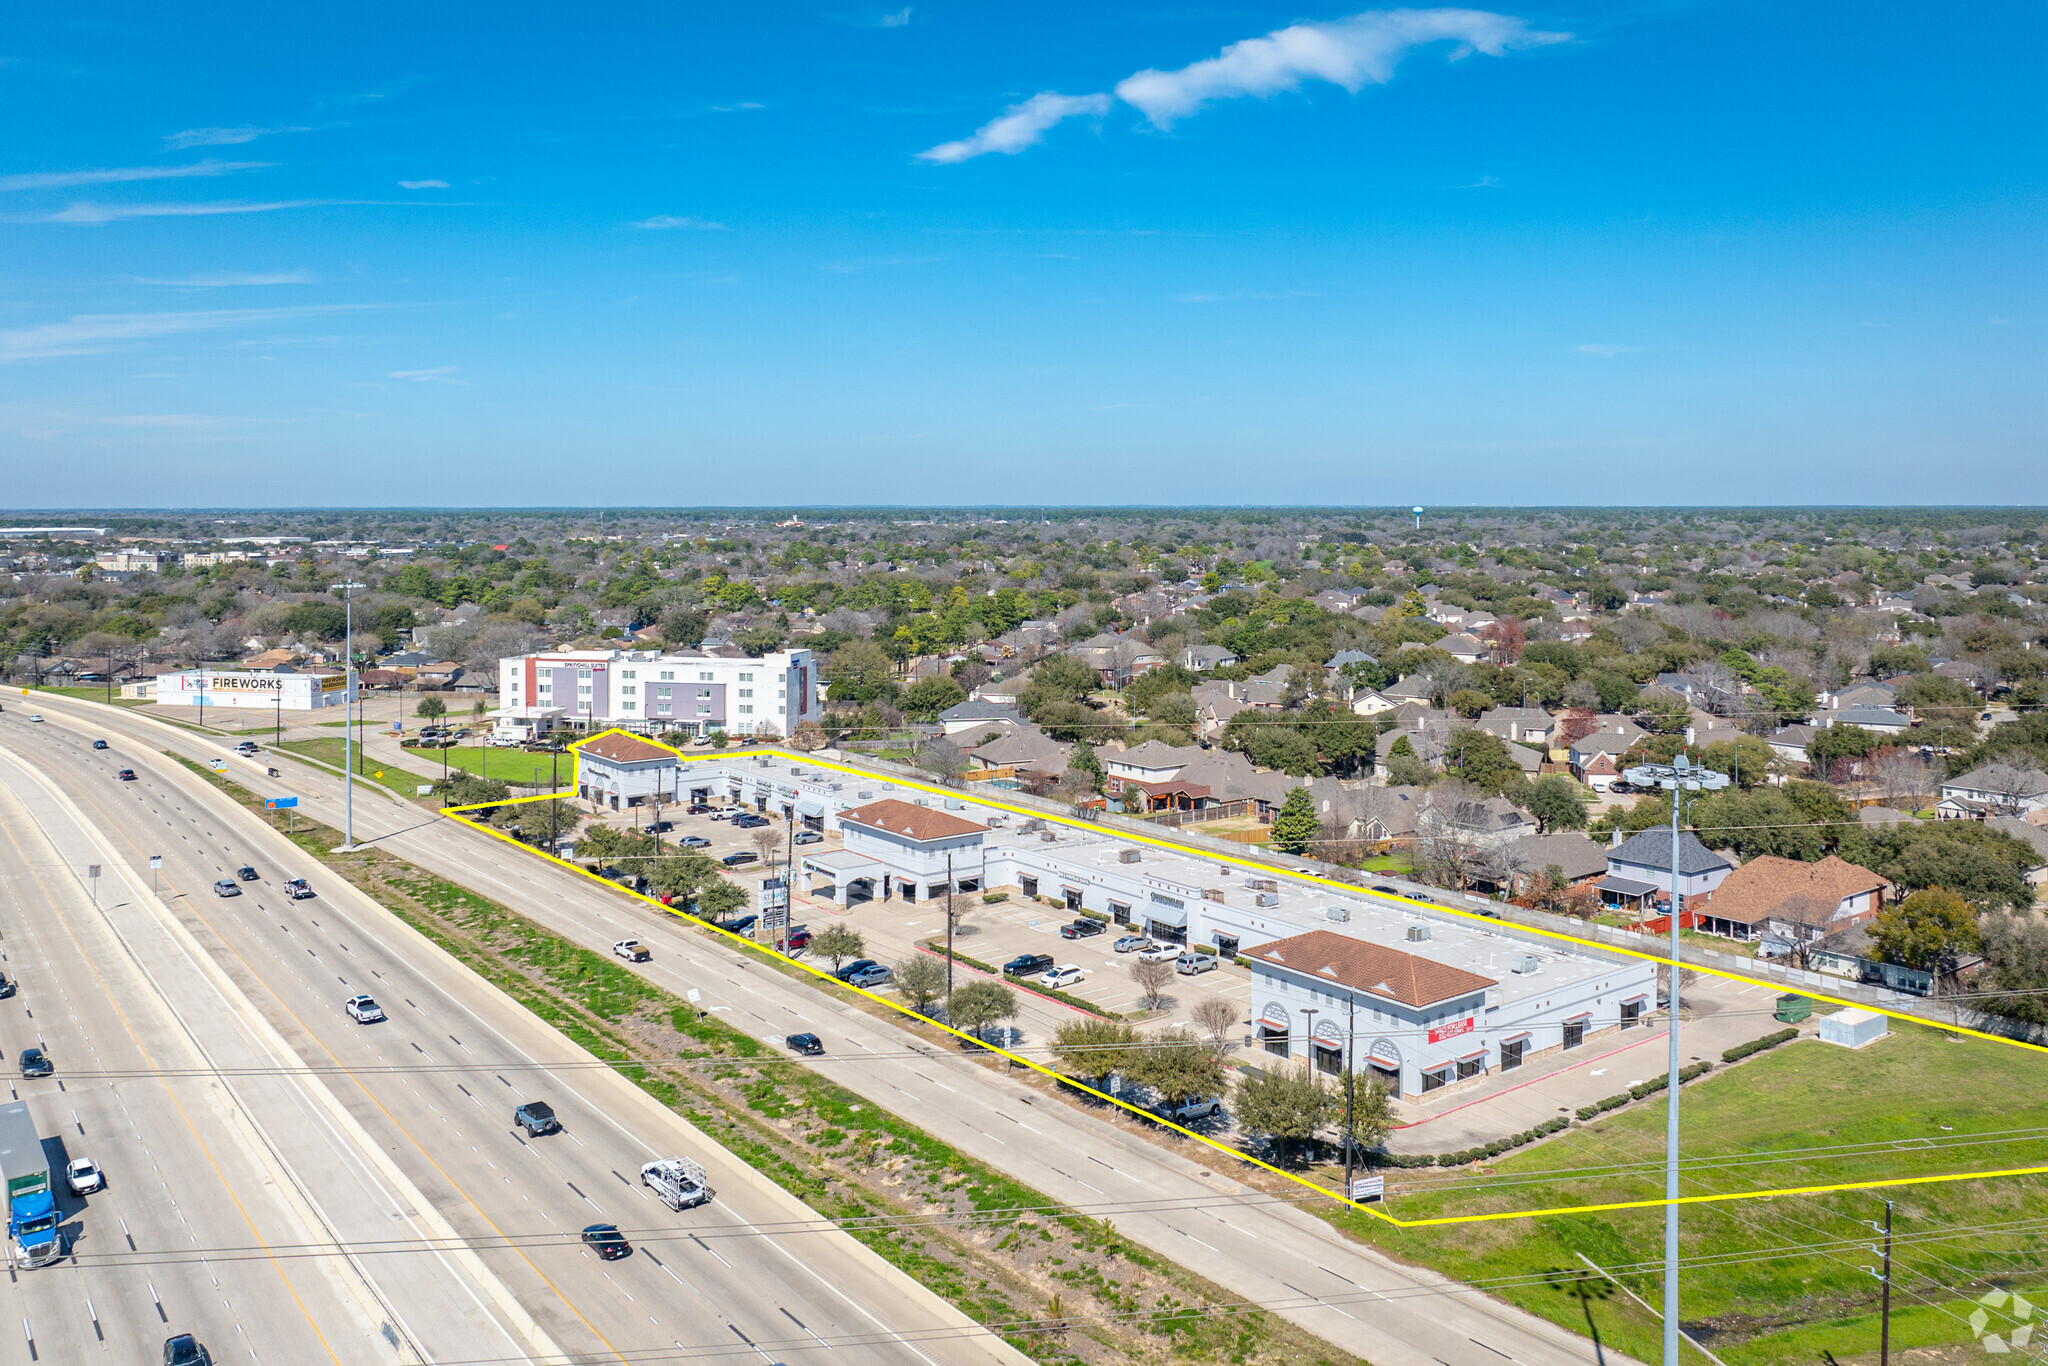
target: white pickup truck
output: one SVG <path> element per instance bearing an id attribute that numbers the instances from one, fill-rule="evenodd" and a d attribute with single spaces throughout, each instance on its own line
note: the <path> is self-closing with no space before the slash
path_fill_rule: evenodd
<path id="1" fill-rule="evenodd" d="M 713 1194 L 703 1170 L 696 1162 L 678 1157 L 669 1157 L 645 1164 L 640 1173 L 642 1182 L 669 1208 L 678 1211 L 708 1202 Z"/>

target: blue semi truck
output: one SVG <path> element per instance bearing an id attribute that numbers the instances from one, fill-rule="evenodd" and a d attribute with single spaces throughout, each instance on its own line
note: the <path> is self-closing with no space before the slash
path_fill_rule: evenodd
<path id="1" fill-rule="evenodd" d="M 7 1251 L 10 1267 L 38 1267 L 60 1259 L 63 1254 L 55 1189 L 41 1138 L 25 1101 L 17 1101 L 0 1106 L 0 1177 L 5 1179 L 7 1206 Z"/>

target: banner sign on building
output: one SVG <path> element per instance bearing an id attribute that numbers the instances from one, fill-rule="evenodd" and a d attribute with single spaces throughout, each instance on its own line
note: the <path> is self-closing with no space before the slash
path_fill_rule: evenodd
<path id="1" fill-rule="evenodd" d="M 1475 1017 L 1467 1017 L 1461 1020 L 1447 1021 L 1430 1029 L 1428 1033 L 1428 1041 L 1433 1044 L 1471 1032 L 1475 1025 Z"/>

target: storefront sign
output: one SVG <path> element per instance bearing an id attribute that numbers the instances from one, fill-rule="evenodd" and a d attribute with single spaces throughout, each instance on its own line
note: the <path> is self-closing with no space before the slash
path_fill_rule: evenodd
<path id="1" fill-rule="evenodd" d="M 1384 1197 L 1384 1176 L 1371 1176 L 1354 1178 L 1351 1191 L 1351 1200 L 1356 1201 L 1378 1200 Z"/>
<path id="2" fill-rule="evenodd" d="M 1475 1017 L 1467 1017 L 1461 1020 L 1448 1021 L 1430 1029 L 1427 1036 L 1430 1043 L 1436 1043 L 1468 1033 L 1475 1027 Z"/>

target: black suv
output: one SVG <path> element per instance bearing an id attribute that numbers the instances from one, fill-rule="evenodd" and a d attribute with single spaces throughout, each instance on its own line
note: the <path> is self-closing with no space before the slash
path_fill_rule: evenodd
<path id="1" fill-rule="evenodd" d="M 191 1334 L 185 1332 L 166 1339 L 163 1350 L 163 1366 L 213 1366 L 213 1360 L 207 1348 Z"/>
<path id="2" fill-rule="evenodd" d="M 544 1102 L 528 1102 L 515 1109 L 514 1122 L 525 1128 L 529 1135 L 536 1137 L 561 1131 L 562 1127 L 551 1106 Z"/>
<path id="3" fill-rule="evenodd" d="M 35 1078 L 52 1076 L 55 1070 L 53 1062 L 41 1047 L 30 1047 L 22 1051 L 19 1062 L 21 1075 L 25 1078 Z"/>
<path id="4" fill-rule="evenodd" d="M 1055 966 L 1055 960 L 1051 955 L 1026 953 L 1019 955 L 1003 964 L 1002 971 L 1009 975 L 1030 975 L 1048 970 Z"/>

